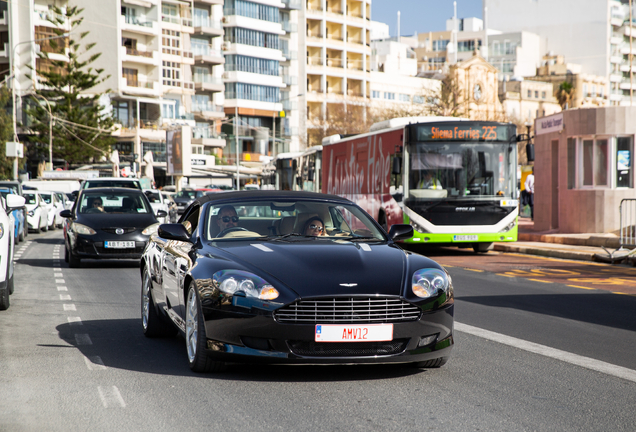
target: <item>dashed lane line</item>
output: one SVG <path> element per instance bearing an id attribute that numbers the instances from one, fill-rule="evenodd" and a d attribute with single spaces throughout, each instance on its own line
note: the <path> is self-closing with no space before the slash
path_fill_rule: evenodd
<path id="1" fill-rule="evenodd" d="M 118 407 L 125 408 L 126 405 L 117 387 L 116 386 L 106 387 L 99 386 L 98 389 L 99 395 L 104 407 L 105 408 Z"/>

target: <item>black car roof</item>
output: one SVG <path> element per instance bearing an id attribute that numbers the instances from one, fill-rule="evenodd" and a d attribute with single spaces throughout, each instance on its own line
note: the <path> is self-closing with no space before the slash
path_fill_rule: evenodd
<path id="1" fill-rule="evenodd" d="M 246 200 L 253 199 L 257 200 L 262 199 L 275 199 L 279 198 L 286 199 L 305 199 L 339 201 L 348 204 L 352 204 L 351 200 L 335 195 L 318 193 L 303 191 L 291 191 L 269 190 L 254 190 L 246 191 L 225 191 L 207 195 L 194 200 L 202 204 L 209 202 L 230 200 L 237 199 L 244 199 Z"/>

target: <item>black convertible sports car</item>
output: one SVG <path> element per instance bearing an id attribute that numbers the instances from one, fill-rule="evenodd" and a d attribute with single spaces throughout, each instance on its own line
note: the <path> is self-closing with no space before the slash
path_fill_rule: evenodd
<path id="1" fill-rule="evenodd" d="M 411 225 L 394 225 L 388 234 L 364 211 L 349 200 L 330 195 L 285 191 L 243 191 L 203 196 L 189 206 L 177 224 L 163 224 L 151 238 L 140 262 L 142 285 L 141 299 L 143 332 L 148 337 L 174 335 L 178 329 L 185 337 L 190 367 L 197 372 L 220 370 L 226 362 L 256 362 L 303 364 L 412 363 L 420 367 L 437 367 L 446 363 L 453 345 L 453 289 L 450 277 L 443 267 L 428 258 L 402 250 L 395 242 L 413 235 Z"/>
<path id="2" fill-rule="evenodd" d="M 65 261 L 72 267 L 79 267 L 82 258 L 99 259 L 140 259 L 151 234 L 157 231 L 159 223 L 147 198 L 141 190 L 126 188 L 94 188 L 81 190 L 72 210 L 62 210 L 59 215 L 68 219 L 65 228 Z M 167 216 L 165 211 L 159 210 L 157 216 Z"/>

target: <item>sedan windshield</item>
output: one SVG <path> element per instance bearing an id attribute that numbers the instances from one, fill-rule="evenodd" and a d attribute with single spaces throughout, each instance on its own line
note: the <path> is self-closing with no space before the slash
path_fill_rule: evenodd
<path id="1" fill-rule="evenodd" d="M 46 204 L 50 204 L 52 199 L 50 194 L 40 193 L 42 194 L 40 194 L 43 200 Z"/>
<path id="2" fill-rule="evenodd" d="M 80 214 L 101 213 L 121 213 L 144 214 L 151 212 L 146 200 L 143 197 L 143 193 L 131 191 L 129 192 L 117 192 L 113 193 L 89 192 L 83 193 L 78 207 Z"/>
<path id="3" fill-rule="evenodd" d="M 204 194 L 200 191 L 187 190 L 183 190 L 179 192 L 178 192 L 175 197 L 178 198 L 184 198 L 193 200 L 197 198 L 202 196 Z"/>
<path id="4" fill-rule="evenodd" d="M 24 196 L 25 200 L 25 204 L 36 204 L 37 202 L 35 194 L 31 193 L 25 193 Z"/>
<path id="5" fill-rule="evenodd" d="M 207 239 L 255 238 L 259 237 L 267 240 L 290 239 L 295 237 L 340 240 L 367 240 L 384 241 L 385 237 L 369 216 L 356 206 L 340 203 L 305 200 L 291 200 L 271 201 L 260 200 L 219 204 L 208 206 L 207 221 Z"/>

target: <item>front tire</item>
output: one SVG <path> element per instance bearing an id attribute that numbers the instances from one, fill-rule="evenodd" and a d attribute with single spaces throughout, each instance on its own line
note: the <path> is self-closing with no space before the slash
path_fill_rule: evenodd
<path id="1" fill-rule="evenodd" d="M 5 288 L 1 290 L 0 291 L 0 310 L 7 310 L 10 306 L 10 293 L 11 287 L 13 284 L 13 275 L 11 278 L 7 280 L 7 284 Z"/>
<path id="2" fill-rule="evenodd" d="M 176 332 L 176 330 L 171 324 L 164 321 L 162 319 L 157 312 L 152 297 L 152 291 L 151 287 L 152 283 L 151 277 L 147 266 L 144 270 L 142 281 L 141 302 L 142 329 L 145 336 L 150 338 L 155 337 L 173 336 Z"/>
<path id="3" fill-rule="evenodd" d="M 205 328 L 200 300 L 197 291 L 195 283 L 191 282 L 187 295 L 186 308 L 186 330 L 185 334 L 188 359 L 191 370 L 195 372 L 214 372 L 222 370 L 225 365 L 221 362 L 211 360 L 207 355 L 205 351 L 206 347 L 206 339 Z"/>
<path id="4" fill-rule="evenodd" d="M 68 259 L 69 257 L 68 263 L 70 268 L 76 268 L 80 267 L 81 261 L 81 259 L 77 257 L 75 257 L 72 253 L 72 251 L 68 251 Z"/>
<path id="5" fill-rule="evenodd" d="M 477 243 L 473 244 L 473 248 L 474 252 L 479 253 L 487 253 L 488 251 L 493 249 L 493 244 L 492 242 L 490 243 Z"/>
<path id="6" fill-rule="evenodd" d="M 69 253 L 68 249 L 65 244 L 65 256 L 64 258 L 66 263 L 69 263 Z"/>

